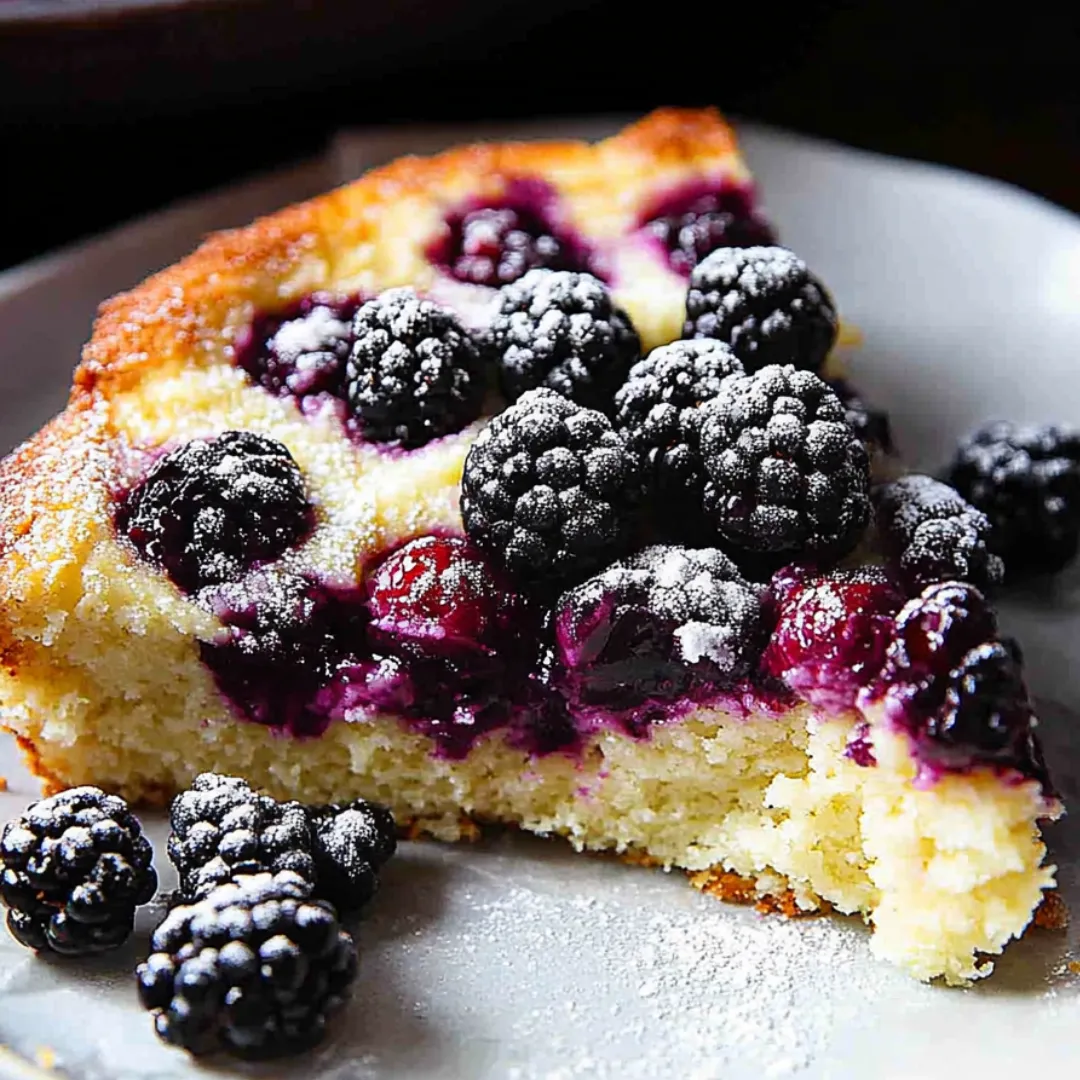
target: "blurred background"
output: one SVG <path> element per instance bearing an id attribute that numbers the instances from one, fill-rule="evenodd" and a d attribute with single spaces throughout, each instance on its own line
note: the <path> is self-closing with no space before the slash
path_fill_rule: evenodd
<path id="1" fill-rule="evenodd" d="M 0 184 L 3 188 L 0 268 L 188 195 L 315 154 L 340 127 L 644 111 L 658 104 L 718 104 L 730 114 L 881 151 L 945 163 L 1010 180 L 1080 212 L 1080 8 L 1034 2 L 995 16 L 985 3 L 921 0 L 904 2 L 695 5 L 671 2 L 640 7 L 612 0 L 378 0 L 0 0 Z"/>

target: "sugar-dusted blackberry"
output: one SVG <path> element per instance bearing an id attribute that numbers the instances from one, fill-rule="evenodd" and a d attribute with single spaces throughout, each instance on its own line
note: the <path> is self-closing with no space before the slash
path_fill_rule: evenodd
<path id="1" fill-rule="evenodd" d="M 725 379 L 716 397 L 703 407 L 700 423 L 700 446 L 707 477 L 704 494 L 705 508 L 717 530 L 727 543 L 752 552 L 838 557 L 854 547 L 870 519 L 869 462 L 865 447 L 849 426 L 839 399 L 814 373 L 789 366 L 769 366 L 751 374 L 736 374 Z"/>
<path id="2" fill-rule="evenodd" d="M 719 549 L 693 549 L 658 544 L 617 563 L 563 595 L 555 608 L 556 678 L 571 701 L 580 706 L 599 706 L 622 711 L 650 701 L 671 701 L 688 693 L 696 684 L 729 685 L 748 674 L 758 659 L 768 634 L 766 590 L 745 580 L 733 562 Z"/>
<path id="3" fill-rule="evenodd" d="M 316 866 L 318 896 L 329 900 L 341 911 L 357 911 L 373 897 L 378 885 L 378 872 L 395 852 L 397 844 L 397 829 L 392 814 L 383 807 L 361 799 L 345 804 L 333 804 L 311 808 L 313 852 Z"/>
<path id="4" fill-rule="evenodd" d="M 498 366 L 503 393 L 512 403 L 528 390 L 545 386 L 586 407 L 610 413 L 615 392 L 621 386 L 640 353 L 640 340 L 628 316 L 615 305 L 607 287 L 598 279 L 584 272 L 535 270 L 500 291 L 498 305 L 487 335 L 488 347 Z"/>
<path id="5" fill-rule="evenodd" d="M 150 845 L 124 800 L 89 786 L 73 788 L 37 802 L 4 826 L 0 838 L 0 898 L 8 908 L 7 925 L 16 940 L 34 950 L 77 956 L 106 951 L 120 946 L 131 934 L 136 907 L 151 901 L 158 884 Z"/>
<path id="6" fill-rule="evenodd" d="M 354 341 L 346 369 L 346 395 L 355 428 L 364 439 L 413 448 L 464 428 L 479 416 L 485 389 L 484 370 L 478 346 L 453 312 L 415 294 L 411 288 L 390 289 L 360 307 L 353 320 Z"/>
<path id="7" fill-rule="evenodd" d="M 205 772 L 196 777 L 189 788 L 174 799 L 170 808 L 171 833 L 168 839 L 168 856 L 178 871 L 181 894 L 190 900 L 200 899 L 236 875 L 291 870 L 313 884 L 317 878 L 308 811 L 298 802 L 279 803 L 267 796 L 253 791 L 248 783 L 240 778 Z"/>
<path id="8" fill-rule="evenodd" d="M 884 550 L 894 563 L 909 589 L 915 590 L 929 583 L 948 580 L 966 581 L 982 587 L 999 583 L 1004 568 L 1000 558 L 989 550 L 990 523 L 987 517 L 968 503 L 950 486 L 922 474 L 911 474 L 877 488 L 874 493 L 877 526 Z"/>
<path id="9" fill-rule="evenodd" d="M 174 907 L 153 933 L 149 958 L 135 972 L 141 1004 L 153 1013 L 156 1032 L 163 1041 L 197 1055 L 224 1051 L 250 1058 L 278 1057 L 310 1048 L 322 1039 L 329 1019 L 348 997 L 358 968 L 355 942 L 340 926 L 332 905 L 312 897 L 311 884 L 289 870 L 241 877 L 217 887 L 196 903 Z"/>
<path id="10" fill-rule="evenodd" d="M 683 336 L 687 338 L 714 338 L 728 343 L 750 373 L 771 364 L 789 364 L 812 371 L 819 371 L 836 338 L 838 325 L 835 307 L 826 287 L 810 272 L 805 263 L 786 248 L 774 247 L 720 248 L 701 261 L 691 273 L 686 305 L 687 316 Z"/>
<path id="11" fill-rule="evenodd" d="M 744 369 L 729 347 L 715 340 L 678 341 L 658 348 L 633 366 L 627 380 L 615 395 L 615 425 L 625 433 L 642 460 L 646 489 L 654 505 L 652 517 L 658 521 L 678 520 L 689 528 L 701 514 L 704 474 L 698 442 L 698 423 L 701 406 L 718 395 L 723 379 Z"/>
<path id="12" fill-rule="evenodd" d="M 889 414 L 885 411 L 870 405 L 846 379 L 829 379 L 828 384 L 840 400 L 844 408 L 847 421 L 871 453 L 878 452 L 891 454 L 895 451 Z"/>
<path id="13" fill-rule="evenodd" d="M 641 483 L 639 459 L 626 440 L 603 414 L 580 406 L 547 388 L 525 393 L 518 402 L 492 420 L 475 441 L 465 460 L 460 507 L 468 536 L 514 578 L 537 587 L 553 588 L 582 578 L 621 555 L 630 544 Z"/>
<path id="14" fill-rule="evenodd" d="M 188 591 L 234 579 L 253 565 L 278 558 L 311 530 L 314 518 L 301 471 L 286 447 L 270 437 L 246 431 L 227 431 L 216 437 L 195 439 L 161 456 L 123 501 L 116 523 L 145 559 L 163 568 L 177 585 Z"/>
<path id="15" fill-rule="evenodd" d="M 1010 577 L 1058 571 L 1075 558 L 1080 544 L 1080 431 L 1056 426 L 1025 426 L 999 422 L 982 427 L 960 444 L 947 477 L 960 494 L 991 521 L 990 549 L 1002 557 Z"/>

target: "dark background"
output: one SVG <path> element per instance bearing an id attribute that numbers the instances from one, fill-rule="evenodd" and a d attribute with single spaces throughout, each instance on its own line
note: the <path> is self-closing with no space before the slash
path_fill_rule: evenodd
<path id="1" fill-rule="evenodd" d="M 1050 4 L 1018 5 L 998 16 L 984 3 L 932 2 L 784 5 L 659 3 L 641 7 L 604 0 L 550 0 L 521 4 L 476 0 L 185 0 L 136 14 L 71 18 L 59 0 L 53 21 L 0 21 L 0 264 L 6 266 L 176 199 L 315 152 L 343 125 L 644 111 L 659 104 L 718 104 L 727 112 L 873 149 L 946 163 L 1005 178 L 1080 212 L 1080 16 L 1056 14 Z"/>

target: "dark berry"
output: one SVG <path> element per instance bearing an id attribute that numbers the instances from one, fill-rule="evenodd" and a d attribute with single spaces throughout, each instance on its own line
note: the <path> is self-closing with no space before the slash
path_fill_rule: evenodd
<path id="1" fill-rule="evenodd" d="M 713 252 L 692 271 L 686 304 L 687 314 L 684 338 L 714 338 L 728 343 L 750 373 L 771 364 L 789 364 L 815 372 L 820 370 L 837 336 L 838 322 L 832 299 L 822 283 L 808 269 L 805 263 L 791 252 L 781 247 L 726 248 Z"/>
<path id="2" fill-rule="evenodd" d="M 152 864 L 152 848 L 124 800 L 92 786 L 73 788 L 33 804 L 17 818 L 7 823 L 0 834 L 0 898 L 8 908 L 7 924 L 15 939 L 31 949 L 75 956 L 104 952 L 122 945 L 132 931 L 136 907 L 152 900 L 157 887 L 157 876 Z"/>
<path id="3" fill-rule="evenodd" d="M 844 379 L 828 380 L 828 384 L 840 400 L 844 408 L 847 421 L 853 430 L 871 453 L 877 452 L 892 454 L 895 450 L 891 429 L 891 422 L 887 412 L 868 405 L 858 392 Z"/>
<path id="4" fill-rule="evenodd" d="M 533 390 L 489 423 L 470 448 L 464 467 L 461 498 L 462 515 L 468 536 L 516 579 L 547 587 L 580 579 L 621 555 L 628 546 L 634 529 L 633 513 L 640 488 L 640 465 L 636 454 L 603 414 L 581 407 L 549 389 Z"/>
<path id="5" fill-rule="evenodd" d="M 636 707 L 648 701 L 671 701 L 689 692 L 696 685 L 727 686 L 748 675 L 759 658 L 768 630 L 764 588 L 747 582 L 727 555 L 716 549 L 692 549 L 658 544 L 624 560 L 564 594 L 556 607 L 555 626 L 557 678 L 570 699 L 578 705 L 598 705 L 617 710 Z"/>
<path id="6" fill-rule="evenodd" d="M 1003 573 L 1002 560 L 988 550 L 990 523 L 986 516 L 968 503 L 951 487 L 924 475 L 912 474 L 877 488 L 874 494 L 877 525 L 883 549 L 894 563 L 908 588 L 913 591 L 928 583 L 949 580 L 966 581 L 982 587 L 999 583 Z"/>
<path id="7" fill-rule="evenodd" d="M 520 282 L 502 288 L 488 334 L 488 347 L 499 367 L 502 390 L 511 403 L 532 388 L 547 387 L 580 404 L 610 414 L 615 393 L 640 355 L 640 340 L 627 315 L 615 305 L 606 286 L 590 274 L 539 270 L 528 273 Z"/>
<path id="8" fill-rule="evenodd" d="M 1002 557 L 1010 577 L 1056 572 L 1075 559 L 1080 541 L 1080 432 L 1055 426 L 1035 427 L 996 422 L 977 431 L 960 445 L 947 477 L 956 490 L 990 520 L 990 549 Z"/>
<path id="9" fill-rule="evenodd" d="M 373 897 L 378 885 L 378 872 L 396 851 L 397 842 L 394 818 L 385 808 L 358 798 L 351 803 L 316 807 L 311 809 L 313 849 L 316 865 L 318 895 L 331 901 L 340 911 L 356 911 Z"/>
<path id="10" fill-rule="evenodd" d="M 656 349 L 633 366 L 627 380 L 615 396 L 615 425 L 625 433 L 642 460 L 646 489 L 653 504 L 651 516 L 657 523 L 673 522 L 690 530 L 694 521 L 701 517 L 704 482 L 704 472 L 698 441 L 698 423 L 703 405 L 718 395 L 723 379 L 744 369 L 727 345 L 716 341 L 678 341 Z"/>
<path id="11" fill-rule="evenodd" d="M 237 578 L 252 565 L 276 559 L 306 536 L 315 521 L 300 470 L 286 447 L 272 438 L 246 431 L 228 431 L 214 438 L 195 439 L 159 458 L 141 482 L 129 493 L 118 514 L 118 526 L 147 560 L 163 568 L 177 585 L 189 591 Z"/>
<path id="12" fill-rule="evenodd" d="M 755 209 L 752 191 L 746 186 L 731 184 L 709 190 L 695 189 L 670 196 L 647 212 L 644 227 L 665 248 L 671 268 L 686 277 L 700 261 L 718 248 L 765 246 L 775 244 L 775 234 L 771 226 Z"/>
<path id="13" fill-rule="evenodd" d="M 418 296 L 409 288 L 390 289 L 358 309 L 353 324 L 354 340 L 346 371 L 346 395 L 356 429 L 363 438 L 413 448 L 462 429 L 479 416 L 485 389 L 483 365 L 477 345 L 452 312 Z"/>
<path id="14" fill-rule="evenodd" d="M 881 670 L 893 633 L 893 617 L 904 599 L 882 568 L 867 566 L 821 574 L 812 568 L 788 567 L 775 574 L 772 591 L 778 607 L 776 627 L 763 659 L 764 671 L 779 678 L 810 703 L 835 713 L 853 708 L 859 689 L 871 683 Z"/>
<path id="15" fill-rule="evenodd" d="M 841 402 L 815 374 L 791 367 L 771 366 L 749 375 L 733 375 L 725 380 L 717 396 L 702 409 L 700 444 L 706 472 L 705 507 L 717 530 L 728 543 L 753 552 L 840 556 L 856 544 L 870 519 L 869 462 L 865 447 L 847 424 Z"/>
<path id="16" fill-rule="evenodd" d="M 312 898 L 310 883 L 289 871 L 240 877 L 216 888 L 196 903 L 173 908 L 153 934 L 150 956 L 136 971 L 140 1002 L 153 1013 L 156 1033 L 165 1042 L 197 1055 L 223 1051 L 254 1058 L 278 1057 L 310 1048 L 322 1039 L 328 1019 L 348 998 L 357 970 L 355 943 L 339 924 L 332 905 Z"/>
<path id="17" fill-rule="evenodd" d="M 467 540 L 459 537 L 424 536 L 411 541 L 389 555 L 368 577 L 367 586 L 372 636 L 384 647 L 398 654 L 458 653 L 463 650 L 490 650 L 509 631 L 514 599 L 483 553 Z"/>
<path id="18" fill-rule="evenodd" d="M 299 735 L 320 734 L 328 722 L 326 712 L 315 708 L 317 693 L 344 666 L 354 661 L 364 648 L 367 618 L 362 596 L 358 590 L 335 588 L 305 576 L 281 570 L 251 574 L 243 581 L 203 593 L 201 599 L 224 624 L 214 641 L 200 643 L 200 656 L 214 674 L 219 688 L 245 718 Z"/>
<path id="19" fill-rule="evenodd" d="M 301 312 L 290 318 L 257 319 L 249 342 L 238 347 L 236 360 L 253 381 L 274 395 L 301 399 L 321 393 L 339 395 L 342 390 L 346 362 L 353 343 L 352 320 L 357 305 L 356 301 L 330 302 L 311 301 L 304 304 Z"/>
<path id="20" fill-rule="evenodd" d="M 205 773 L 197 776 L 188 790 L 175 797 L 170 809 L 171 833 L 168 840 L 168 856 L 178 871 L 181 894 L 189 900 L 198 900 L 236 875 L 291 870 L 313 884 L 316 878 L 309 819 L 306 809 L 297 802 L 281 804 L 255 791 L 241 778 Z"/>

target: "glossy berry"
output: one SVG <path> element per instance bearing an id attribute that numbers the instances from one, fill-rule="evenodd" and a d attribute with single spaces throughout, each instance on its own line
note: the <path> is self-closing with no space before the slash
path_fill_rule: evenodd
<path id="1" fill-rule="evenodd" d="M 765 246 L 775 243 L 775 234 L 770 225 L 755 209 L 752 191 L 745 186 L 733 184 L 706 190 L 696 189 L 676 194 L 650 210 L 644 228 L 660 243 L 667 254 L 670 267 L 677 273 L 687 276 L 700 261 L 719 248 Z"/>
<path id="2" fill-rule="evenodd" d="M 603 414 L 579 406 L 549 389 L 533 390 L 491 421 L 470 448 L 464 467 L 460 508 L 468 536 L 514 579 L 535 586 L 549 588 L 584 577 L 623 554 L 631 541 L 640 483 L 640 465 L 636 454 Z"/>
<path id="3" fill-rule="evenodd" d="M 129 494 L 119 510 L 117 523 L 145 559 L 165 570 L 176 584 L 189 591 L 234 579 L 255 564 L 276 559 L 302 540 L 312 528 L 314 517 L 300 470 L 286 447 L 272 438 L 246 431 L 228 431 L 216 437 L 193 440 L 161 456 L 138 485 Z"/>
<path id="4" fill-rule="evenodd" d="M 658 544 L 625 559 L 564 594 L 556 608 L 555 623 L 557 676 L 566 695 L 579 705 L 626 709 L 651 701 L 670 701 L 688 693 L 696 684 L 729 685 L 749 674 L 756 662 L 768 631 L 765 590 L 744 580 L 734 563 L 718 549 L 692 549 Z"/>
<path id="5" fill-rule="evenodd" d="M 0 839 L 0 898 L 8 908 L 7 925 L 14 937 L 29 949 L 78 957 L 113 949 L 124 943 L 132 931 L 136 907 L 151 901 L 158 885 L 150 845 L 124 800 L 92 786 L 73 788 L 37 802 L 4 826 Z"/>
<path id="6" fill-rule="evenodd" d="M 848 424 L 872 454 L 876 452 L 891 454 L 895 451 L 889 415 L 886 411 L 871 407 L 846 379 L 826 380 L 830 387 L 840 400 L 843 406 Z"/>
<path id="7" fill-rule="evenodd" d="M 1000 582 L 1003 572 L 1001 559 L 989 550 L 990 523 L 987 517 L 968 503 L 951 487 L 924 475 L 912 474 L 878 487 L 874 493 L 877 526 L 882 545 L 909 589 L 914 592 L 927 583 L 950 580 L 968 581 L 982 588 Z"/>
<path id="8" fill-rule="evenodd" d="M 483 366 L 477 345 L 452 312 L 418 296 L 409 288 L 391 289 L 361 306 L 353 320 L 353 344 L 346 370 L 346 395 L 354 427 L 365 440 L 413 448 L 462 429 L 479 416 L 485 389 Z"/>
<path id="9" fill-rule="evenodd" d="M 490 650 L 507 631 L 513 601 L 505 584 L 500 581 L 483 552 L 461 537 L 422 536 L 394 551 L 373 571 L 367 582 L 368 605 L 371 616 L 371 634 L 385 647 L 398 654 L 453 654 L 465 650 Z"/>
<path id="10" fill-rule="evenodd" d="M 1010 577 L 1058 571 L 1074 559 L 1080 544 L 1080 432 L 1055 426 L 1035 427 L 996 422 L 980 429 L 960 444 L 947 477 L 959 493 L 990 520 L 989 547 L 1002 557 Z"/>
<path id="11" fill-rule="evenodd" d="M 345 366 L 353 341 L 352 318 L 358 305 L 356 301 L 325 301 L 312 300 L 304 302 L 301 311 L 288 318 L 257 318 L 249 342 L 240 344 L 237 350 L 237 362 L 254 382 L 276 396 L 302 399 L 322 393 L 341 395 L 343 385 Z"/>
<path id="12" fill-rule="evenodd" d="M 606 286 L 590 274 L 536 270 L 501 291 L 487 337 L 488 348 L 498 366 L 503 393 L 512 402 L 531 389 L 546 387 L 586 407 L 610 413 L 615 392 L 621 386 L 640 353 L 640 341 L 626 313 L 616 307 Z"/>
<path id="13" fill-rule="evenodd" d="M 213 673 L 220 689 L 244 718 L 299 735 L 319 735 L 329 721 L 324 710 L 316 708 L 318 693 L 344 665 L 352 664 L 365 648 L 366 612 L 358 590 L 333 588 L 305 575 L 277 570 L 251 574 L 241 582 L 204 593 L 203 601 L 224 625 L 214 641 L 200 643 L 200 657 Z"/>
<path id="14" fill-rule="evenodd" d="M 352 937 L 341 928 L 332 905 L 312 897 L 310 884 L 289 871 L 240 877 L 216 888 L 197 903 L 174 907 L 152 935 L 150 956 L 136 971 L 140 1002 L 153 1013 L 156 1034 L 165 1042 L 197 1055 L 226 1051 L 243 1057 L 272 1058 L 306 1050 L 323 1039 L 328 1021 L 349 996 L 358 966 Z"/>
<path id="15" fill-rule="evenodd" d="M 720 248 L 702 261 L 692 272 L 686 304 L 687 315 L 683 336 L 687 338 L 713 338 L 728 343 L 750 373 L 772 364 L 790 364 L 810 371 L 819 372 L 836 339 L 838 324 L 834 304 L 823 284 L 809 271 L 805 263 L 791 252 L 781 247 Z"/>
<path id="16" fill-rule="evenodd" d="M 393 816 L 385 807 L 357 798 L 351 803 L 326 805 L 310 809 L 313 847 L 316 866 L 316 891 L 319 897 L 330 900 L 340 911 L 355 911 L 367 904 L 377 890 L 379 871 L 395 852 L 397 846 L 396 827 Z"/>
<path id="17" fill-rule="evenodd" d="M 763 659 L 763 670 L 782 680 L 806 700 L 835 714 L 853 707 L 860 688 L 870 684 L 881 671 L 893 633 L 893 617 L 904 599 L 886 573 L 879 567 L 867 566 L 849 570 L 836 570 L 823 574 L 809 567 L 787 567 L 775 574 L 772 589 L 778 608 L 776 626 Z"/>
<path id="18" fill-rule="evenodd" d="M 703 405 L 717 396 L 724 378 L 744 369 L 729 348 L 717 340 L 678 341 L 658 348 L 634 365 L 628 378 L 615 397 L 615 425 L 625 433 L 643 461 L 646 490 L 652 503 L 651 516 L 655 522 L 676 521 L 690 531 L 701 515 L 705 477 L 698 440 L 698 423 Z"/>
<path id="19" fill-rule="evenodd" d="M 726 543 L 751 552 L 839 556 L 855 546 L 870 519 L 869 464 L 866 449 L 847 423 L 840 401 L 816 375 L 790 366 L 771 366 L 749 375 L 733 375 L 725 380 L 717 396 L 701 410 L 700 445 L 707 478 L 704 495 L 706 512 Z"/>

